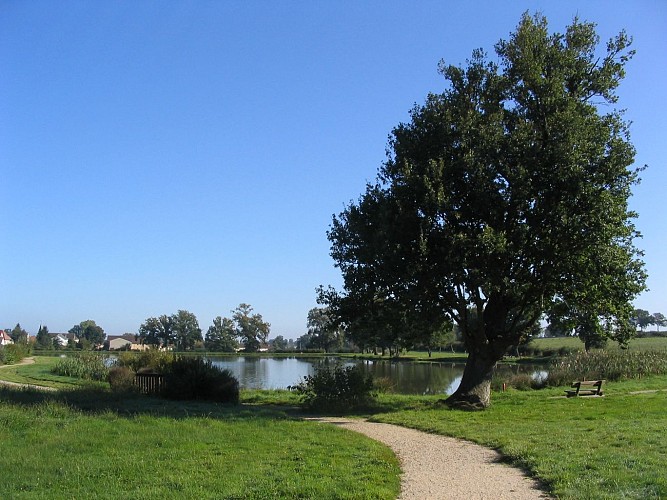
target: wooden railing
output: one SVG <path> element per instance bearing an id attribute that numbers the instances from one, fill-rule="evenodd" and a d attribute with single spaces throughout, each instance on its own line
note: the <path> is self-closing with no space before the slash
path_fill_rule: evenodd
<path id="1" fill-rule="evenodd" d="M 135 375 L 134 384 L 139 387 L 141 393 L 144 394 L 152 394 L 150 395 L 159 394 L 162 390 L 165 383 L 165 376 L 162 374 L 156 374 L 144 373 Z"/>

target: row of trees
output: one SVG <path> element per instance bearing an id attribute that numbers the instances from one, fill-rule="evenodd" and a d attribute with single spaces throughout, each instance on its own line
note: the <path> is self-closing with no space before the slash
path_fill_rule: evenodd
<path id="1" fill-rule="evenodd" d="M 659 333 L 661 327 L 667 326 L 667 318 L 661 312 L 650 314 L 647 310 L 639 309 L 635 309 L 631 319 L 633 324 L 643 332 L 647 327 L 652 325 L 656 327 Z"/>
<path id="2" fill-rule="evenodd" d="M 185 310 L 180 310 L 175 314 L 149 318 L 140 326 L 138 337 L 141 343 L 165 348 L 172 347 L 177 350 L 184 351 L 191 350 L 202 344 L 208 350 L 224 352 L 233 352 L 242 346 L 247 352 L 256 352 L 266 343 L 270 330 L 270 324 L 264 321 L 261 315 L 253 312 L 253 308 L 249 304 L 241 303 L 232 313 L 231 318 L 218 316 L 213 320 L 213 324 L 209 327 L 204 338 L 196 316 L 192 313 Z"/>
<path id="3" fill-rule="evenodd" d="M 92 320 L 86 320 L 74 326 L 68 331 L 72 343 L 76 343 L 76 347 L 89 349 L 102 344 L 106 336 L 105 331 Z M 47 325 L 40 325 L 35 339 L 36 347 L 42 349 L 53 349 L 61 346 L 54 340 L 53 335 L 49 333 Z M 9 331 L 9 335 L 15 343 L 28 343 L 29 333 L 21 327 L 19 322 L 15 327 Z M 72 339 L 77 338 L 76 342 Z"/>

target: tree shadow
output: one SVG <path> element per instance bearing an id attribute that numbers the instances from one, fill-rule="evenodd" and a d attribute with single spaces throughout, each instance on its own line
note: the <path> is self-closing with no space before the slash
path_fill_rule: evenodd
<path id="1" fill-rule="evenodd" d="M 60 404 L 78 412 L 89 415 L 99 415 L 111 413 L 120 417 L 132 418 L 139 416 L 166 417 L 174 419 L 200 418 L 213 418 L 221 420 L 231 420 L 265 419 L 269 420 L 301 418 L 299 408 L 293 406 L 265 404 L 232 404 L 193 400 L 172 400 L 130 393 L 114 393 L 100 388 L 80 388 L 50 392 L 29 388 L 20 388 L 0 386 L 0 403 L 25 407 L 36 407 L 51 404 Z"/>

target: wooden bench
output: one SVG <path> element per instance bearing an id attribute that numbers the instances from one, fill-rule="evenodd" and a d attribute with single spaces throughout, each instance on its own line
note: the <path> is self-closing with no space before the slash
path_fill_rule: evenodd
<path id="1" fill-rule="evenodd" d="M 571 387 L 576 389 L 574 390 L 566 390 L 567 397 L 584 396 L 603 396 L 602 386 L 605 380 L 592 380 L 588 381 L 585 380 L 581 381 L 577 381 L 572 383 Z"/>

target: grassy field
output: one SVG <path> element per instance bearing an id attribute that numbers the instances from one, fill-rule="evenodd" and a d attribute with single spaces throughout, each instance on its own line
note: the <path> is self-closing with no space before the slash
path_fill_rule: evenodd
<path id="1" fill-rule="evenodd" d="M 388 448 L 363 436 L 333 426 L 290 418 L 283 411 L 255 405 L 225 407 L 215 404 L 172 402 L 150 398 L 120 397 L 94 390 L 81 389 L 54 393 L 0 389 L 0 470 L 5 471 L 0 486 L 0 499 L 131 498 L 135 499 L 176 498 L 190 499 L 305 498 L 393 499 L 399 492 L 399 470 L 397 460 Z"/>
<path id="2" fill-rule="evenodd" d="M 242 406 L 227 408 L 216 405 L 172 403 L 154 399 L 89 396 L 90 390 L 79 390 L 29 397 L 20 391 L 0 390 L 0 423 L 11 431 L 0 438 L 0 466 L 18 473 L 0 487 L 0 498 L 52 498 L 77 497 L 93 492 L 101 498 L 135 497 L 159 497 L 175 490 L 180 498 L 273 498 L 393 498 L 398 490 L 396 462 L 387 449 L 339 429 L 295 420 L 299 416 L 286 409 L 298 401 L 295 394 L 284 391 L 241 391 Z M 365 415 L 373 419 L 466 439 L 500 450 L 511 463 L 526 468 L 560 498 L 667 498 L 667 375 L 606 384 L 604 398 L 563 398 L 563 387 L 533 391 L 493 392 L 491 409 L 476 413 L 447 410 L 436 397 L 381 394 L 378 409 Z M 48 373 L 50 360 L 38 360 L 37 364 L 0 370 L 0 378 L 6 378 L 7 370 L 16 370 L 15 380 L 36 383 L 44 376 L 50 384 L 70 384 Z M 365 479 L 361 491 L 355 477 L 360 473 Z M 190 466 L 197 470 L 194 481 L 188 479 Z M 157 478 L 144 486 L 141 479 L 147 476 Z M 216 480 L 211 470 L 221 471 Z"/>

